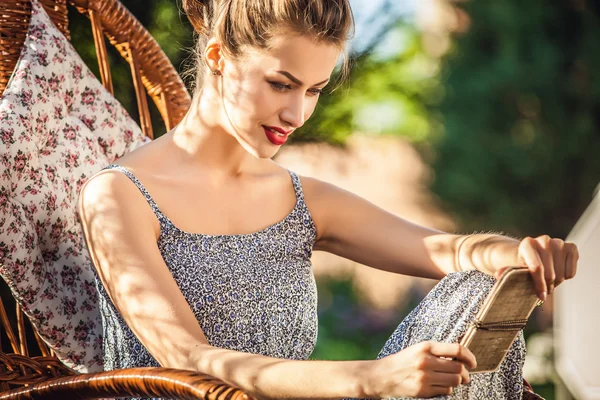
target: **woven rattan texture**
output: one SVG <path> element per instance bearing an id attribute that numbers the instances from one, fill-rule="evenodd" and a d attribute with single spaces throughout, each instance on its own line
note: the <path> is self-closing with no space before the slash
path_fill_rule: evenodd
<path id="1" fill-rule="evenodd" d="M 26 0 L 2 0 L 0 3 L 0 94 L 4 91 L 17 62 L 22 48 L 29 25 L 31 13 L 31 3 Z M 69 38 L 67 7 L 66 0 L 40 0 L 46 11 L 63 34 Z"/>
<path id="2" fill-rule="evenodd" d="M 26 356 L 29 352 L 25 343 L 25 323 L 16 323 L 18 331 L 15 335 L 10 320 L 15 318 L 8 315 L 0 298 L 0 322 L 14 352 L 10 354 L 0 352 L 0 400 L 33 399 L 92 399 L 112 397 L 152 397 L 186 399 L 237 400 L 253 400 L 253 398 L 215 378 L 205 374 L 189 371 L 159 368 L 139 368 L 90 374 L 78 375 L 63 365 L 55 356 Z M 48 354 L 48 350 L 44 343 L 38 342 L 42 353 Z M 20 313 L 23 318 L 16 318 L 22 321 L 26 318 L 17 308 L 17 317 Z M 38 349 L 33 349 L 32 353 L 39 353 Z"/>
<path id="3" fill-rule="evenodd" d="M 180 122 L 187 111 L 191 102 L 190 96 L 183 82 L 168 58 L 157 43 L 138 20 L 117 0 L 72 0 L 71 2 L 82 13 L 89 16 L 90 9 L 95 13 L 105 35 L 127 61 L 132 63 L 130 51 L 135 52 L 141 81 L 147 92 L 155 103 L 168 130 Z M 0 94 L 4 91 L 17 62 L 28 29 L 32 5 L 26 0 L 0 0 Z M 40 0 L 56 25 L 69 37 L 66 0 Z M 141 121 L 148 120 L 150 116 L 144 115 Z M 107 61 L 101 59 L 100 64 Z"/>
<path id="4" fill-rule="evenodd" d="M 232 387 L 219 380 L 204 374 L 188 371 L 160 368 L 136 368 L 132 369 L 89 374 L 66 376 L 42 381 L 43 377 L 39 377 L 40 383 L 28 377 L 29 385 L 7 392 L 0 393 L 0 399 L 4 400 L 41 399 L 88 399 L 104 397 L 145 397 L 176 398 L 182 400 L 211 399 L 218 400 L 253 400 L 253 398 L 240 390 Z M 21 364 L 27 368 L 31 368 L 32 361 L 27 361 Z M 40 376 L 43 372 L 43 366 L 40 371 L 36 371 Z"/>
<path id="5" fill-rule="evenodd" d="M 25 385 L 32 385 L 44 382 L 50 379 L 62 376 L 70 376 L 74 373 L 67 368 L 55 357 L 28 357 L 17 354 L 8 354 L 0 353 L 0 388 L 3 393 L 15 387 L 21 387 Z"/>
<path id="6" fill-rule="evenodd" d="M 17 323 L 11 322 L 2 303 L 0 301 L 0 322 L 13 354 L 0 352 L 0 399 L 76 399 L 114 397 L 157 397 L 187 399 L 223 399 L 248 400 L 252 399 L 243 392 L 207 375 L 193 372 L 158 368 L 142 368 L 81 375 L 75 374 L 53 356 L 38 336 L 34 335 L 40 351 L 44 356 L 28 357 L 25 317 L 18 308 L 16 315 Z M 89 16 L 91 10 L 100 28 L 126 59 L 139 70 L 139 76 L 134 75 L 143 85 L 157 105 L 168 129 L 178 123 L 189 107 L 190 97 L 183 83 L 170 62 L 154 40 L 145 29 L 122 4 L 115 0 L 90 1 L 76 0 L 77 10 Z M 31 3 L 26 0 L 0 0 L 0 95 L 4 91 L 16 65 L 28 30 L 31 12 Z M 66 0 L 40 0 L 56 25 L 69 38 Z M 108 60 L 104 59 L 99 62 L 106 65 Z"/>
<path id="7" fill-rule="evenodd" d="M 168 58 L 151 35 L 129 11 L 126 7 L 117 0 L 72 0 L 81 12 L 92 10 L 97 13 L 105 34 L 125 59 L 131 63 L 129 48 L 135 52 L 140 68 L 142 83 L 158 108 L 168 129 L 180 122 L 190 105 L 191 99 L 181 79 Z"/>

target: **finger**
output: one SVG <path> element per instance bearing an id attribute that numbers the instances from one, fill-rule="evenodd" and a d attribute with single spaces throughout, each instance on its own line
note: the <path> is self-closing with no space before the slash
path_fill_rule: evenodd
<path id="1" fill-rule="evenodd" d="M 460 374 L 440 373 L 433 373 L 430 378 L 431 386 L 453 387 L 457 387 L 463 383 L 463 378 Z"/>
<path id="2" fill-rule="evenodd" d="M 499 279 L 506 270 L 510 268 L 511 267 L 505 266 L 507 267 L 503 267 L 497 270 L 494 275 L 496 279 Z"/>
<path id="3" fill-rule="evenodd" d="M 445 359 L 441 358 L 436 358 L 436 362 L 432 366 L 432 371 L 440 373 L 445 373 L 461 375 L 462 379 L 462 383 L 468 383 L 470 379 L 468 371 L 466 368 L 464 363 L 458 361 Z"/>
<path id="4" fill-rule="evenodd" d="M 539 248 L 538 253 L 542 262 L 544 280 L 546 284 L 547 293 L 551 295 L 554 287 L 555 273 L 555 269 L 553 257 L 552 240 L 548 235 L 543 235 L 536 240 Z"/>
<path id="5" fill-rule="evenodd" d="M 528 268 L 532 276 L 537 295 L 542 301 L 546 301 L 546 295 L 547 291 L 546 284 L 544 277 L 543 264 L 536 249 L 533 244 L 534 240 L 530 238 L 526 238 L 521 242 L 520 251 L 520 255 Z"/>
<path id="6" fill-rule="evenodd" d="M 566 268 L 569 254 L 568 253 L 566 245 L 562 240 L 558 239 L 553 239 L 552 241 L 555 277 L 554 282 L 554 286 L 556 287 L 562 283 L 565 279 Z"/>
<path id="7" fill-rule="evenodd" d="M 576 275 L 579 257 L 579 252 L 577 246 L 573 243 L 566 243 L 567 254 L 567 258 L 565 268 L 565 279 L 572 279 Z"/>
<path id="8" fill-rule="evenodd" d="M 430 353 L 435 356 L 440 357 L 446 357 L 454 359 L 465 364 L 467 368 L 471 369 L 475 368 L 477 364 L 476 359 L 472 352 L 465 347 L 455 343 L 448 343 L 432 342 L 431 344 Z"/>

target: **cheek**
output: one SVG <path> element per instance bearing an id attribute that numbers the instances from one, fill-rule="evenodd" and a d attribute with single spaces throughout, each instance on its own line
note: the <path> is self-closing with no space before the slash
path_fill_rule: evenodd
<path id="1" fill-rule="evenodd" d="M 305 105 L 305 121 L 309 119 L 311 117 L 315 110 L 318 103 L 318 98 L 314 98 L 310 97 L 308 99 L 307 97 L 307 102 Z"/>
<path id="2" fill-rule="evenodd" d="M 274 123 L 273 118 L 279 114 L 286 97 L 269 88 L 262 88 L 256 91 L 251 99 L 253 112 L 253 119 L 257 120 L 262 123 L 267 122 Z"/>
<path id="3" fill-rule="evenodd" d="M 227 111 L 232 118 L 235 119 L 237 124 L 253 124 L 256 120 L 260 120 L 271 102 L 275 103 L 265 95 L 265 90 L 254 84 L 248 81 L 237 82 L 233 82 L 225 88 L 227 94 L 226 96 L 229 106 Z"/>

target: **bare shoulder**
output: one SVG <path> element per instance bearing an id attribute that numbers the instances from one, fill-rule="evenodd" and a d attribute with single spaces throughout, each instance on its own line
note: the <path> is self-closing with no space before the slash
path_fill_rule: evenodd
<path id="1" fill-rule="evenodd" d="M 131 170 L 138 169 L 150 169 L 156 166 L 156 160 L 159 160 L 165 157 L 165 154 L 169 154 L 169 150 L 168 147 L 170 143 L 171 133 L 167 133 L 162 136 L 142 145 L 134 150 L 127 153 L 117 160 L 115 164 L 121 165 Z"/>
<path id="2" fill-rule="evenodd" d="M 80 204 L 82 203 L 91 206 L 103 200 L 107 200 L 116 201 L 124 199 L 127 195 L 129 191 L 129 187 L 133 186 L 129 178 L 121 172 L 113 169 L 109 169 L 100 171 L 91 177 L 82 187 L 79 198 Z"/>
<path id="3" fill-rule="evenodd" d="M 321 241 L 327 234 L 329 226 L 334 225 L 336 220 L 341 216 L 347 215 L 349 207 L 358 200 L 361 201 L 360 197 L 352 193 L 333 184 L 311 177 L 300 176 L 302 186 L 306 205 L 310 212 L 317 231 L 317 242 Z"/>
<path id="4" fill-rule="evenodd" d="M 110 221 L 117 225 L 122 225 L 133 223 L 137 226 L 145 225 L 149 226 L 154 225 L 158 230 L 158 222 L 152 211 L 141 192 L 127 176 L 118 170 L 102 170 L 90 178 L 83 186 L 79 194 L 78 205 L 79 216 L 84 226 L 101 220 Z"/>
<path id="5" fill-rule="evenodd" d="M 316 208 L 345 198 L 358 197 L 352 193 L 333 184 L 312 177 L 300 176 L 301 181 L 307 205 L 313 204 Z"/>
<path id="6" fill-rule="evenodd" d="M 313 200 L 317 200 L 324 196 L 330 195 L 338 189 L 335 185 L 328 183 L 313 177 L 299 176 L 307 202 L 312 202 Z"/>
<path id="7" fill-rule="evenodd" d="M 81 214 L 82 207 L 86 205 L 88 213 L 95 210 L 101 206 L 103 210 L 108 211 L 110 206 L 117 210 L 138 212 L 144 210 L 150 211 L 150 215 L 154 215 L 148 206 L 144 207 L 147 203 L 141 192 L 129 178 L 123 172 L 112 169 L 100 171 L 91 177 L 83 186 L 79 195 L 79 205 Z M 167 143 L 162 137 L 152 141 L 126 154 L 113 163 L 125 167 L 138 178 L 142 175 L 153 172 L 153 169 L 158 167 L 156 162 Z"/>
<path id="8" fill-rule="evenodd" d="M 351 192 L 333 184 L 311 177 L 300 176 L 306 203 L 312 214 L 330 214 L 337 211 L 342 212 L 344 208 L 357 202 L 362 202 L 366 201 L 359 196 Z"/>

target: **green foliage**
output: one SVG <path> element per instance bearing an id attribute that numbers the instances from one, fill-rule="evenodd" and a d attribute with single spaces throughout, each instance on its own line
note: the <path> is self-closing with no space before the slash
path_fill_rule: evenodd
<path id="1" fill-rule="evenodd" d="M 401 321 L 420 300 L 413 295 L 406 303 L 398 306 L 395 311 L 384 312 L 375 310 L 362 302 L 353 287 L 352 279 L 348 277 L 339 279 L 324 278 L 318 279 L 319 307 L 319 328 L 317 344 L 311 358 L 323 360 L 371 360 L 375 359 L 389 337 Z"/>
<path id="2" fill-rule="evenodd" d="M 352 55 L 353 65 L 348 81 L 338 90 L 322 96 L 314 114 L 299 131 L 297 141 L 323 141 L 331 143 L 342 144 L 350 134 L 358 131 L 370 134 L 389 134 L 402 136 L 414 142 L 421 142 L 428 139 L 432 130 L 428 112 L 428 102 L 438 98 L 437 61 L 426 56 L 422 48 L 420 37 L 414 26 L 399 22 L 373 45 L 361 53 Z M 398 49 L 390 54 L 382 56 L 381 52 L 387 50 L 386 36 Z"/>
<path id="3" fill-rule="evenodd" d="M 492 2 L 473 1 L 461 3 L 473 22 L 468 33 L 456 38 L 450 53 L 442 60 L 442 84 L 445 95 L 436 112 L 443 128 L 433 146 L 436 156 L 433 161 L 436 177 L 433 189 L 459 218 L 467 230 L 482 229 L 499 230 L 517 234 L 537 235 L 543 233 L 565 237 L 590 200 L 594 189 L 600 180 L 600 79 L 599 2 L 560 2 L 503 0 Z"/>
<path id="4" fill-rule="evenodd" d="M 436 88 L 435 82 L 436 63 L 424 56 L 417 31 L 412 25 L 397 24 L 359 53 L 351 52 L 350 56 L 353 67 L 349 79 L 336 90 L 323 94 L 313 115 L 301 129 L 291 138 L 291 142 L 325 142 L 342 146 L 349 135 L 358 130 L 363 132 L 401 134 L 415 141 L 425 140 L 431 131 L 425 106 L 427 100 L 435 96 L 429 93 Z M 170 0 L 143 1 L 139 0 L 124 0 L 124 4 L 148 29 L 181 75 L 192 66 L 193 31 L 186 16 L 179 10 L 177 2 Z M 139 119 L 129 66 L 110 45 L 109 53 L 116 96 L 135 119 Z M 99 76 L 89 21 L 72 10 L 71 15 L 71 27 L 74 45 L 92 70 Z M 400 43 L 403 47 L 389 56 L 382 58 L 377 51 L 383 37 L 388 37 L 389 44 L 383 43 L 384 47 L 396 46 Z M 150 101 L 155 136 L 159 136 L 166 131 L 154 106 Z M 332 85 L 338 80 L 336 71 Z"/>

